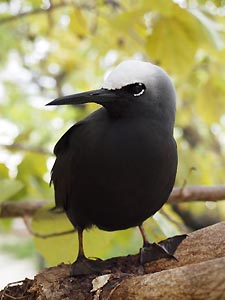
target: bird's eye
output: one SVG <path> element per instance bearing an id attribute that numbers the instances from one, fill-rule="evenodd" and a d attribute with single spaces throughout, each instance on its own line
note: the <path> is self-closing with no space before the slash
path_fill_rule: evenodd
<path id="1" fill-rule="evenodd" d="M 123 91 L 124 90 L 129 93 L 133 95 L 134 96 L 139 96 L 143 94 L 146 88 L 144 84 L 142 83 L 133 83 L 135 84 L 130 84 L 123 87 Z"/>

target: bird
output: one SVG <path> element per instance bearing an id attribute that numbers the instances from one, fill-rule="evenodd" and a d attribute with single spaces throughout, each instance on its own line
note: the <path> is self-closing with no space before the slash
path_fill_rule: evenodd
<path id="1" fill-rule="evenodd" d="M 176 110 L 176 95 L 174 85 L 168 74 L 160 67 L 149 62 L 129 59 L 122 62 L 115 67 L 103 82 L 102 88 L 85 92 L 59 97 L 46 105 L 75 105 L 93 102 L 99 104 L 101 107 L 74 125 L 63 135 L 54 148 L 56 159 L 51 172 L 51 181 L 54 186 L 56 207 L 64 210 L 78 234 L 79 249 L 77 259 L 73 264 L 71 274 L 73 276 L 98 272 L 104 267 L 100 260 L 92 260 L 85 256 L 83 244 L 83 231 L 94 226 L 105 231 L 116 231 L 138 226 L 143 239 L 143 248 L 149 244 L 143 226 L 143 222 L 157 212 L 167 200 L 174 185 L 177 169 L 177 146 L 173 135 Z"/>

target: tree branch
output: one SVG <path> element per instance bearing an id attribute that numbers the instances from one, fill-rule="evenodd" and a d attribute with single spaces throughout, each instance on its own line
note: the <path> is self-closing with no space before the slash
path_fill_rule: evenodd
<path id="1" fill-rule="evenodd" d="M 225 245 L 224 241 L 225 231 L 225 221 L 212 226 L 193 232 L 179 245 L 175 254 L 178 261 L 165 258 L 150 262 L 142 266 L 139 261 L 139 255 L 132 255 L 125 257 L 119 257 L 108 260 L 110 266 L 112 266 L 103 276 L 93 275 L 71 278 L 70 273 L 71 264 L 63 264 L 45 270 L 36 275 L 33 281 L 25 279 L 22 285 L 10 288 L 9 284 L 0 294 L 0 297 L 6 294 L 14 297 L 23 294 L 24 299 L 43 299 L 48 300 L 75 299 L 79 300 L 84 299 L 121 300 L 125 299 L 130 300 L 158 299 L 163 300 L 171 299 L 176 300 L 196 299 L 200 300 L 207 299 L 212 300 L 225 299 Z M 93 289 L 93 284 L 97 281 L 103 281 L 103 283 Z"/>
<path id="2" fill-rule="evenodd" d="M 29 16 L 31 16 L 39 14 L 47 13 L 50 11 L 58 9 L 63 7 L 67 7 L 71 6 L 72 7 L 74 6 L 79 9 L 91 10 L 95 8 L 95 7 L 90 5 L 86 3 L 78 4 L 80 3 L 75 3 L 75 1 L 65 1 L 65 0 L 53 5 L 52 4 L 47 8 L 46 9 L 42 8 L 38 8 L 33 10 L 20 13 L 16 15 L 11 15 L 11 16 L 0 19 L 0 25 L 11 22 L 16 21 L 19 19 Z"/>
<path id="3" fill-rule="evenodd" d="M 225 200 L 225 185 L 216 185 L 214 186 L 186 186 L 181 188 L 177 187 L 174 188 L 168 200 L 168 203 L 178 203 L 182 202 L 201 201 L 212 201 Z"/>
<path id="4" fill-rule="evenodd" d="M 0 145 L 3 147 L 9 150 L 23 151 L 37 153 L 45 155 L 53 155 L 53 153 L 42 147 L 34 147 L 25 145 L 18 143 L 13 143 L 15 144 L 7 145 Z"/>
<path id="5" fill-rule="evenodd" d="M 161 272 L 150 275 L 140 276 L 132 278 L 129 278 L 123 281 L 110 296 L 110 300 L 132 300 L 136 299 L 140 300 L 149 299 L 155 299 L 166 300 L 171 299 L 176 300 L 187 299 L 210 300 L 225 299 L 225 274 L 224 270 L 225 266 L 225 257 L 219 258 L 209 261 L 195 264 Z"/>
<path id="6" fill-rule="evenodd" d="M 37 211 L 37 210 L 41 208 L 49 203 L 49 201 L 6 201 L 0 204 L 0 218 L 14 218 L 28 216 L 33 216 Z"/>
<path id="7" fill-rule="evenodd" d="M 49 9 L 53 10 L 56 9 L 66 6 L 71 5 L 71 3 L 67 3 L 61 2 L 63 3 L 54 4 L 54 6 L 50 6 L 48 9 L 38 8 L 31 11 L 28 11 L 20 13 L 16 15 L 11 15 L 11 16 L 0 19 L 0 25 L 14 21 L 18 21 L 16 20 L 29 16 L 40 14 L 48 12 Z"/>
<path id="8" fill-rule="evenodd" d="M 179 187 L 175 187 L 172 192 L 167 202 L 171 204 L 178 203 L 196 201 L 217 201 L 225 199 L 225 185 L 218 185 L 216 186 L 188 186 L 180 188 Z M 11 218 L 29 216 L 33 216 L 37 210 L 46 205 L 50 203 L 50 201 L 7 201 L 0 204 L 0 218 Z"/>

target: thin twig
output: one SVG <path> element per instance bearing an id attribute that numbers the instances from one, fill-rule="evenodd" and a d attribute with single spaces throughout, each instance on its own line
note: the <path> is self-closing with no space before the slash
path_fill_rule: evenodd
<path id="1" fill-rule="evenodd" d="M 62 232 L 58 232 L 47 234 L 41 234 L 36 232 L 32 230 L 30 223 L 31 218 L 27 216 L 24 216 L 23 219 L 25 225 L 29 233 L 33 236 L 44 239 L 54 237 L 70 234 L 74 233 L 75 231 L 75 229 L 70 230 Z"/>
<path id="2" fill-rule="evenodd" d="M 181 195 L 183 191 L 183 190 L 185 187 L 186 185 L 187 187 L 188 180 L 190 176 L 193 171 L 196 171 L 196 168 L 195 167 L 191 167 L 188 172 L 187 176 L 184 180 L 182 185 L 180 189 Z"/>
<path id="3" fill-rule="evenodd" d="M 180 222 L 177 221 L 173 218 L 166 212 L 165 211 L 163 208 L 161 208 L 160 213 L 166 217 L 169 221 L 177 226 L 181 231 L 182 232 L 187 233 L 191 231 L 185 226 L 185 225 Z"/>
<path id="4" fill-rule="evenodd" d="M 54 10 L 64 7 L 76 6 L 78 9 L 82 9 L 87 10 L 89 11 L 94 9 L 94 7 L 85 3 L 79 4 L 77 4 L 73 1 L 63 1 L 63 2 L 52 5 L 51 5 L 46 9 L 42 8 L 38 8 L 33 10 L 20 13 L 16 15 L 11 15 L 11 16 L 0 19 L 0 25 L 2 25 L 11 22 L 16 21 L 19 19 L 29 16 L 31 16 L 39 14 L 48 13 L 50 9 L 51 11 Z"/>
<path id="5" fill-rule="evenodd" d="M 46 155 L 51 155 L 53 154 L 49 151 L 41 147 L 36 147 L 28 146 L 18 143 L 14 144 L 8 145 L 0 145 L 0 146 L 5 148 L 9 150 L 24 151 L 29 152 L 38 153 Z"/>
<path id="6" fill-rule="evenodd" d="M 15 297 L 6 293 L 7 289 L 14 285 L 17 285 L 21 283 L 23 283 L 28 279 L 23 279 L 25 280 L 15 281 L 17 282 L 12 282 L 8 284 L 7 285 L 4 289 L 1 296 L 1 300 L 4 300 L 5 296 L 6 297 L 17 300 L 21 300 L 25 298 L 27 298 L 27 296 L 19 296 L 19 297 L 17 296 Z M 27 286 L 25 290 L 26 292 L 27 288 Z"/>
<path id="7" fill-rule="evenodd" d="M 31 11 L 28 11 L 20 13 L 16 15 L 14 15 L 7 17 L 1 19 L 0 21 L 0 25 L 14 21 L 16 21 L 21 18 L 38 14 L 40 14 L 48 12 L 48 9 L 38 8 Z M 68 6 L 72 4 L 68 3 L 58 3 L 51 7 L 51 11 L 53 9 L 57 9 L 62 7 L 64 6 Z"/>

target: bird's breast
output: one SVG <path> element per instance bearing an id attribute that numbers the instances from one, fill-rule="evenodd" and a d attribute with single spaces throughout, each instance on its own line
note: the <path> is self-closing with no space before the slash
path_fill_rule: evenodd
<path id="1" fill-rule="evenodd" d="M 53 172 L 53 179 L 58 197 L 64 197 L 64 206 L 71 221 L 76 226 L 80 226 L 84 228 L 93 224 L 105 230 L 114 230 L 123 229 L 137 225 L 157 211 L 167 199 L 173 185 L 176 173 L 177 161 L 176 145 L 171 134 L 162 129 L 156 124 L 149 122 L 125 121 L 121 120 L 113 121 L 109 120 L 105 121 L 98 121 L 84 123 L 69 131 L 58 146 L 58 151 L 63 149 L 62 142 L 68 147 L 58 156 Z M 67 178 L 66 184 L 61 178 L 62 174 Z"/>
<path id="2" fill-rule="evenodd" d="M 176 147 L 172 136 L 168 134 L 165 130 L 161 130 L 155 123 L 147 122 L 143 122 L 134 121 L 126 122 L 116 120 L 118 121 L 105 123 L 104 126 L 99 125 L 89 129 L 87 136 L 87 142 L 83 149 L 84 153 L 83 158 L 86 162 L 88 169 L 89 177 L 96 176 L 96 172 L 98 173 L 99 185 L 105 186 L 106 181 L 116 182 L 117 186 L 120 181 L 125 185 L 128 184 L 130 185 L 141 180 L 144 185 L 150 176 L 152 181 L 156 170 L 161 170 L 168 164 L 168 160 L 172 159 L 176 154 Z M 87 144 L 90 146 L 87 148 Z"/>

